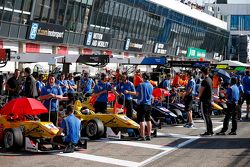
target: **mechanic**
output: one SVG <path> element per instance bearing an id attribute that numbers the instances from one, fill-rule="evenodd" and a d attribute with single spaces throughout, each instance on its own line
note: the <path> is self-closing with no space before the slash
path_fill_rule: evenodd
<path id="1" fill-rule="evenodd" d="M 77 88 L 77 86 L 74 80 L 73 75 L 74 74 L 70 73 L 68 75 L 68 92 L 66 93 L 74 93 Z"/>
<path id="2" fill-rule="evenodd" d="M 133 83 L 135 87 L 136 89 L 138 85 L 143 82 L 143 80 L 140 69 L 137 69 L 133 79 Z"/>
<path id="3" fill-rule="evenodd" d="M 250 71 L 246 71 L 245 74 L 245 75 L 242 80 L 242 84 L 244 89 L 244 98 L 243 103 L 245 99 L 246 100 L 247 108 L 247 112 L 246 119 L 250 118 L 249 117 L 249 113 L 250 107 L 249 109 L 250 105 Z"/>
<path id="4" fill-rule="evenodd" d="M 95 87 L 95 83 L 92 78 L 89 77 L 89 73 L 88 72 L 84 72 L 83 75 L 83 79 L 82 77 L 80 85 L 83 91 L 83 94 L 85 94 L 85 97 L 88 97 L 92 95 L 92 89 Z"/>
<path id="5" fill-rule="evenodd" d="M 194 126 L 193 119 L 192 117 L 193 99 L 195 95 L 195 81 L 193 77 L 193 73 L 191 71 L 187 71 L 187 76 L 189 80 L 188 79 L 188 83 L 186 87 L 186 92 L 183 94 L 185 106 L 185 110 L 187 113 L 187 115 L 188 123 L 183 126 L 189 128 L 195 127 Z"/>
<path id="6" fill-rule="evenodd" d="M 125 102 L 126 112 L 127 117 L 132 119 L 133 109 L 133 103 L 132 99 L 133 99 L 131 95 L 136 95 L 136 93 L 135 88 L 133 83 L 128 80 L 128 77 L 126 72 L 123 72 L 122 75 L 122 82 L 120 82 L 117 86 L 117 92 L 118 92 L 120 96 L 122 99 L 125 98 Z M 122 95 L 123 93 L 124 95 L 124 97 L 121 97 Z"/>
<path id="7" fill-rule="evenodd" d="M 66 116 L 62 121 L 61 127 L 60 127 L 58 132 L 56 136 L 53 138 L 53 142 L 57 143 L 66 147 L 63 152 L 66 153 L 70 153 L 74 152 L 75 148 L 75 147 L 78 143 L 80 138 L 81 125 L 81 121 L 73 114 L 74 110 L 74 108 L 72 105 L 68 105 L 65 112 Z"/>
<path id="8" fill-rule="evenodd" d="M 31 70 L 28 66 L 26 69 L 25 67 L 24 73 L 25 71 L 26 80 L 25 78 L 24 89 L 24 94 L 22 94 L 26 97 L 30 98 L 34 98 L 38 96 L 38 94 L 36 86 L 36 82 L 35 78 L 31 75 Z"/>
<path id="9" fill-rule="evenodd" d="M 42 87 L 46 86 L 45 85 L 43 81 L 44 79 L 44 74 L 39 74 L 38 79 L 36 82 L 36 87 L 38 95 L 39 97 L 41 95 L 41 91 Z"/>
<path id="10" fill-rule="evenodd" d="M 65 80 L 65 74 L 61 74 L 60 78 L 61 79 L 57 81 L 56 84 L 60 87 L 61 87 L 63 95 L 66 96 L 68 91 L 69 86 L 68 85 L 68 80 Z"/>
<path id="11" fill-rule="evenodd" d="M 215 134 L 220 135 L 225 135 L 225 133 L 228 129 L 229 121 L 232 116 L 232 127 L 231 132 L 227 135 L 236 135 L 237 125 L 237 106 L 239 98 L 239 89 L 236 84 L 237 83 L 237 79 L 234 77 L 232 77 L 231 80 L 231 87 L 228 87 L 227 92 L 227 113 L 226 111 L 225 116 L 222 130 L 218 133 Z"/>
<path id="12" fill-rule="evenodd" d="M 11 100 L 19 97 L 19 93 L 21 89 L 21 81 L 19 77 L 20 77 L 20 70 L 16 69 L 15 70 L 14 76 L 8 79 L 6 85 L 6 89 L 8 96 L 8 101 L 10 101 Z"/>
<path id="13" fill-rule="evenodd" d="M 62 96 L 62 92 L 61 88 L 56 85 L 55 84 L 55 76 L 52 74 L 51 73 L 48 77 L 48 84 L 44 87 L 43 87 L 41 91 L 41 96 L 38 98 L 44 101 L 43 103 L 45 106 L 50 112 L 50 121 L 55 125 L 57 125 L 57 120 L 58 102 L 58 98 L 59 100 L 63 98 Z M 48 121 L 49 119 L 49 113 L 44 113 L 43 115 L 42 113 L 40 117 L 41 121 Z"/>
<path id="14" fill-rule="evenodd" d="M 171 80 L 171 74 L 167 74 L 166 78 L 163 83 L 163 89 L 167 89 L 165 90 L 170 91 L 171 89 L 171 83 L 170 78 Z"/>
<path id="15" fill-rule="evenodd" d="M 202 81 L 198 97 L 196 98 L 201 100 L 201 112 L 203 116 L 204 120 L 207 130 L 205 133 L 201 134 L 201 136 L 212 136 L 213 134 L 213 127 L 211 117 L 212 111 L 211 107 L 212 97 L 213 88 L 212 90 L 212 81 L 210 77 L 209 76 L 209 71 L 207 67 L 202 67 L 201 70 L 203 77 L 204 75 L 204 80 Z"/>
<path id="16" fill-rule="evenodd" d="M 149 74 L 145 73 L 142 74 L 142 75 L 143 81 L 144 79 L 143 83 L 139 84 L 136 90 L 137 101 L 138 105 L 137 110 L 137 122 L 139 122 L 140 126 L 140 136 L 138 139 L 138 140 L 143 141 L 147 140 L 151 140 L 151 130 L 152 128 L 151 119 L 150 119 L 152 107 L 151 108 L 153 87 L 149 81 L 150 77 Z M 145 138 L 145 125 L 144 120 L 146 121 L 147 127 L 147 134 L 148 134 Z"/>
<path id="17" fill-rule="evenodd" d="M 102 73 L 100 77 L 101 77 L 97 84 L 95 85 L 94 90 L 94 94 L 92 95 L 96 96 L 96 101 L 94 105 L 95 111 L 95 113 L 106 113 L 107 111 L 108 94 L 108 91 L 111 91 L 112 89 L 111 83 L 107 82 L 108 78 L 107 74 L 103 73 Z"/>

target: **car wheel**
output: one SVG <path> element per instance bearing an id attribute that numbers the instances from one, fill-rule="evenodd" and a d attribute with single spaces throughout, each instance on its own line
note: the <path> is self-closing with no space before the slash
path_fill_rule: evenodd
<path id="1" fill-rule="evenodd" d="M 9 129 L 5 131 L 4 138 L 4 147 L 7 149 L 12 149 L 16 148 L 15 149 L 19 148 L 23 146 L 23 143 L 24 141 L 22 132 L 20 128 L 11 128 L 13 129 Z"/>
<path id="2" fill-rule="evenodd" d="M 98 139 L 102 137 L 104 133 L 104 126 L 102 122 L 103 121 L 99 121 L 101 120 L 95 118 L 95 119 L 89 121 L 86 126 L 86 134 L 88 138 L 93 139 Z"/>

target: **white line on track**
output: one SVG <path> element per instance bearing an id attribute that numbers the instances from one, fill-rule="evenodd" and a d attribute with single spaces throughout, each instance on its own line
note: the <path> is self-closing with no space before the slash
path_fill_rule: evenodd
<path id="1" fill-rule="evenodd" d="M 123 160 L 112 158 L 102 156 L 98 156 L 94 155 L 86 154 L 74 152 L 74 153 L 59 154 L 57 155 L 68 157 L 81 159 L 93 161 L 98 162 L 110 164 L 122 166 L 129 167 L 135 167 L 139 166 L 140 163 L 131 161 Z"/>
<path id="2" fill-rule="evenodd" d="M 171 147 L 169 146 L 156 145 L 137 142 L 123 141 L 110 141 L 107 139 L 99 140 L 106 143 L 117 144 L 126 145 L 135 147 L 139 147 L 151 149 L 163 150 L 164 151 L 151 157 L 141 162 L 137 162 L 124 160 L 107 157 L 103 156 L 99 156 L 81 153 L 73 152 L 75 153 L 62 154 L 58 154 L 56 155 L 67 157 L 75 158 L 92 161 L 109 164 L 127 167 L 141 167 L 153 162 L 160 158 L 169 154 L 195 141 L 201 137 L 199 136 L 191 136 L 179 134 L 167 133 L 158 133 L 159 136 L 164 136 L 168 137 L 169 136 L 178 138 L 182 138 L 189 139 L 181 143 L 176 146 Z M 212 130 L 216 131 L 222 128 L 223 125 L 220 125 L 216 127 Z"/>

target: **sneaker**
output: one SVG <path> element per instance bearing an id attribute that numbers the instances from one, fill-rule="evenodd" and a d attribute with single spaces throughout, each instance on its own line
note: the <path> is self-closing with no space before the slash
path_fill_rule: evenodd
<path id="1" fill-rule="evenodd" d="M 144 138 L 148 141 L 152 140 L 151 139 L 151 136 L 147 136 Z"/>
<path id="2" fill-rule="evenodd" d="M 187 128 L 191 128 L 195 127 L 194 124 L 190 124 L 185 127 Z"/>
<path id="3" fill-rule="evenodd" d="M 146 141 L 146 138 L 144 137 L 140 137 L 136 140 L 139 141 Z"/>
<path id="4" fill-rule="evenodd" d="M 202 136 L 212 136 L 214 134 L 212 133 L 206 132 L 202 134 L 199 135 Z"/>
<path id="5" fill-rule="evenodd" d="M 237 135 L 237 133 L 235 132 L 230 131 L 232 132 L 228 133 L 228 135 Z"/>
<path id="6" fill-rule="evenodd" d="M 185 127 L 189 126 L 189 124 L 187 123 L 182 126 Z"/>
<path id="7" fill-rule="evenodd" d="M 221 132 L 216 133 L 216 135 L 226 135 L 225 132 L 221 131 Z"/>
<path id="8" fill-rule="evenodd" d="M 64 149 L 63 153 L 73 153 L 75 149 L 75 146 L 71 144 L 70 144 Z"/>

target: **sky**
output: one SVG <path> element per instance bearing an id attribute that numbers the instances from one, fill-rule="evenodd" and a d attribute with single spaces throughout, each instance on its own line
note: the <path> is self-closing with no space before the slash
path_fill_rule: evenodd
<path id="1" fill-rule="evenodd" d="M 235 3 L 240 4 L 240 3 L 243 4 L 241 3 L 245 4 L 243 3 L 248 4 L 250 3 L 250 0 L 228 0 L 228 3 L 232 3 L 237 4 Z M 201 5 L 203 2 L 209 3 L 210 2 L 211 3 L 215 1 L 216 0 L 191 0 L 189 1 L 196 2 Z"/>

